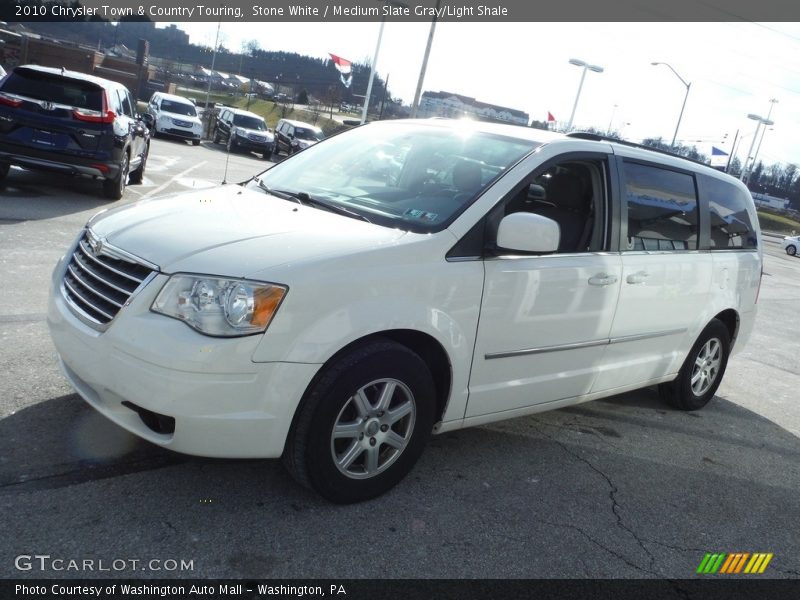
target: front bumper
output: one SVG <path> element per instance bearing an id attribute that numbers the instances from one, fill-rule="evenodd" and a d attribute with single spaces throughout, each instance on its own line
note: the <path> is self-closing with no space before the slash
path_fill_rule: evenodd
<path id="1" fill-rule="evenodd" d="M 60 266 L 51 290 L 47 320 L 63 372 L 78 393 L 96 410 L 128 431 L 164 448 L 200 456 L 236 458 L 275 458 L 281 455 L 296 407 L 319 365 L 290 363 L 255 363 L 250 359 L 262 336 L 228 339 L 205 337 L 179 321 L 149 312 L 149 306 L 166 278 L 163 274 L 155 279 L 119 313 L 106 331 L 100 332 L 88 327 L 73 315 L 62 296 L 58 284 Z M 131 405 L 174 420 L 174 430 L 166 433 L 152 426 L 152 421 L 142 417 Z"/>
<path id="2" fill-rule="evenodd" d="M 271 152 L 274 146 L 274 141 L 264 142 L 260 142 L 238 136 L 234 136 L 234 141 L 237 147 L 256 152 Z"/>

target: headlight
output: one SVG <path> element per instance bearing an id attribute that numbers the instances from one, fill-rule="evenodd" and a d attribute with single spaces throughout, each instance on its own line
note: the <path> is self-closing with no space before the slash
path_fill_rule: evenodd
<path id="1" fill-rule="evenodd" d="M 151 310 L 183 321 L 196 330 L 207 335 L 230 337 L 259 333 L 266 330 L 288 289 L 284 286 L 262 282 L 236 279 L 221 278 L 213 276 L 177 274 L 170 277 L 151 306 Z"/>

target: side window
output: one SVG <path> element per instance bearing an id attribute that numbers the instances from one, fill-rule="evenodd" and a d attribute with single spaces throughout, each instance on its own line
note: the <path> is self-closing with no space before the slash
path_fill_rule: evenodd
<path id="1" fill-rule="evenodd" d="M 625 178 L 625 191 L 628 217 L 627 250 L 693 250 L 698 248 L 698 209 L 694 177 L 690 175 L 662 168 L 630 162 L 626 162 L 624 166 Z"/>
<path id="2" fill-rule="evenodd" d="M 110 104 L 109 108 L 117 114 L 124 114 L 123 108 L 120 99 L 119 95 L 118 90 L 112 88 L 108 91 L 106 96 Z"/>
<path id="3" fill-rule="evenodd" d="M 557 253 L 597 252 L 607 249 L 606 234 L 606 224 L 608 189 L 608 169 L 606 160 L 577 160 L 557 164 L 546 169 L 543 173 L 532 175 L 490 214 L 488 223 L 490 239 L 496 239 L 497 227 L 503 216 L 518 212 L 532 212 L 549 218 L 559 224 L 560 236 Z"/>
<path id="4" fill-rule="evenodd" d="M 129 100 L 128 95 L 126 91 L 121 89 L 117 89 L 117 93 L 119 97 L 122 115 L 123 114 L 133 118 L 133 110 Z"/>
<path id="5" fill-rule="evenodd" d="M 745 192 L 736 186 L 712 177 L 705 177 L 703 181 L 703 189 L 707 195 L 709 204 L 710 249 L 725 249 L 732 248 L 753 249 L 757 247 L 757 239 L 751 219 L 747 209 L 750 201 Z"/>

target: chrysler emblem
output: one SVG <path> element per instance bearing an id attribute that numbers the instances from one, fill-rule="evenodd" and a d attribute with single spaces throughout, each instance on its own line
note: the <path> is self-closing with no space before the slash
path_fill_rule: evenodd
<path id="1" fill-rule="evenodd" d="M 40 105 L 44 110 L 51 111 L 55 109 L 55 104 L 49 101 L 45 101 L 40 103 Z"/>
<path id="2" fill-rule="evenodd" d="M 104 244 L 104 240 L 101 238 L 97 238 L 94 234 L 90 233 L 88 237 L 88 241 L 91 248 L 94 254 L 98 255 L 102 253 Z"/>

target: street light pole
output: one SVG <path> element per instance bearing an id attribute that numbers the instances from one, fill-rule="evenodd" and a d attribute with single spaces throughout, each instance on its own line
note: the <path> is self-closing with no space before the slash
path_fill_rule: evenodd
<path id="1" fill-rule="evenodd" d="M 651 65 L 655 66 L 660 65 L 667 66 L 686 88 L 686 90 L 682 106 L 672 141 L 671 146 L 674 149 L 677 137 L 677 136 L 684 112 L 685 107 L 691 87 L 691 83 L 687 83 L 675 70 L 672 66 L 667 63 L 659 62 L 652 62 Z"/>
<path id="2" fill-rule="evenodd" d="M 590 70 L 594 72 L 601 73 L 605 70 L 602 67 L 589 64 L 584 61 L 577 59 L 570 59 L 569 63 L 582 68 L 582 73 L 578 89 L 572 111 L 567 127 L 567 131 L 571 130 L 582 88 L 587 70 Z"/>
<path id="3" fill-rule="evenodd" d="M 761 146 L 767 130 L 767 127 L 764 127 L 760 138 L 754 155 L 753 162 L 755 164 L 758 154 L 759 156 Z M 766 119 L 770 121 L 771 113 L 774 107 L 774 104 L 778 103 L 778 99 L 773 98 L 769 100 L 770 106 Z"/>
<path id="4" fill-rule="evenodd" d="M 750 173 L 755 161 L 750 161 L 749 166 L 748 167 L 748 162 L 755 146 L 761 126 L 763 125 L 768 126 L 775 123 L 758 115 L 752 113 L 747 115 L 749 119 L 758 121 L 757 127 L 750 147 L 746 156 L 740 179 L 743 183 L 747 184 L 749 181 Z"/>

